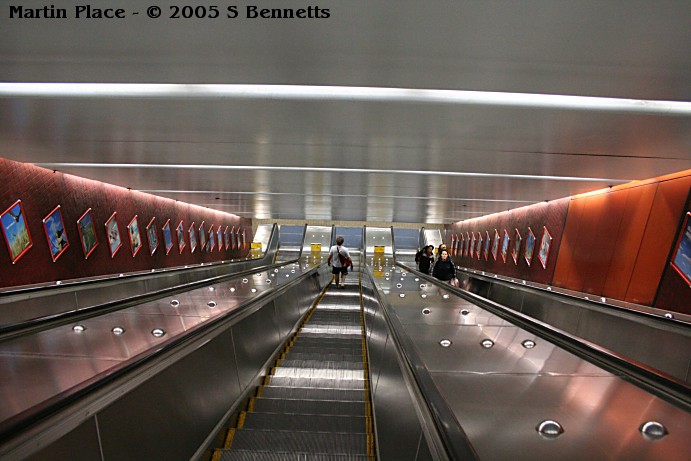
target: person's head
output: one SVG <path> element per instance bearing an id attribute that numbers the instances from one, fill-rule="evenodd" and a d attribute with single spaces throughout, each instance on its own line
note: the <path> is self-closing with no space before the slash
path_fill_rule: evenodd
<path id="1" fill-rule="evenodd" d="M 448 251 L 445 249 L 444 248 L 441 252 L 441 259 L 443 260 L 447 260 L 449 255 L 448 256 Z"/>
<path id="2" fill-rule="evenodd" d="M 447 246 L 445 244 L 441 244 L 439 248 L 443 251 L 447 249 Z"/>
<path id="3" fill-rule="evenodd" d="M 338 236 L 336 240 L 336 244 L 340 246 L 343 245 L 344 241 L 344 238 L 342 236 Z"/>

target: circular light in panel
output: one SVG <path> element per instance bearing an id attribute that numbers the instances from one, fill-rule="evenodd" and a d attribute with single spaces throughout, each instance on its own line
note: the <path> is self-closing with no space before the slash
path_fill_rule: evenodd
<path id="1" fill-rule="evenodd" d="M 121 335 L 124 334 L 125 330 L 123 327 L 116 326 L 111 330 L 113 334 L 117 335 Z"/>
<path id="2" fill-rule="evenodd" d="M 443 347 L 450 347 L 450 346 L 452 343 L 452 341 L 448 339 L 443 339 L 438 343 Z"/>
<path id="3" fill-rule="evenodd" d="M 213 308 L 215 308 L 217 305 L 218 304 L 214 301 L 210 301 L 207 303 L 208 307 Z"/>
<path id="4" fill-rule="evenodd" d="M 555 438 L 560 436 L 564 431 L 564 430 L 560 423 L 553 420 L 545 420 L 538 424 L 536 429 L 543 437 L 550 438 Z"/>
<path id="5" fill-rule="evenodd" d="M 483 339 L 480 344 L 483 348 L 488 349 L 493 347 L 494 343 L 491 339 Z"/>
<path id="6" fill-rule="evenodd" d="M 668 432 L 664 425 L 656 421 L 649 421 L 642 424 L 639 428 L 640 432 L 647 438 L 654 440 L 657 440 L 662 438 L 669 433 Z"/>
<path id="7" fill-rule="evenodd" d="M 468 311 L 470 310 L 464 309 L 462 310 L 461 311 L 461 315 L 467 316 L 470 312 Z"/>
<path id="8" fill-rule="evenodd" d="M 526 340 L 525 340 L 521 343 L 523 347 L 527 349 L 531 349 L 535 347 L 536 345 L 535 341 L 528 339 Z"/>
<path id="9" fill-rule="evenodd" d="M 156 328 L 151 331 L 153 336 L 159 338 L 165 335 L 166 331 L 161 328 Z"/>
<path id="10" fill-rule="evenodd" d="M 432 312 L 431 311 L 429 308 L 424 308 L 422 311 L 422 314 L 427 315 L 428 315 Z"/>
<path id="11" fill-rule="evenodd" d="M 86 330 L 86 329 L 87 328 L 80 324 L 76 325 L 74 325 L 72 329 L 75 332 L 80 333 Z"/>
<path id="12" fill-rule="evenodd" d="M 171 306 L 176 307 L 178 307 L 180 304 L 179 300 L 175 299 L 174 299 L 170 301 Z"/>

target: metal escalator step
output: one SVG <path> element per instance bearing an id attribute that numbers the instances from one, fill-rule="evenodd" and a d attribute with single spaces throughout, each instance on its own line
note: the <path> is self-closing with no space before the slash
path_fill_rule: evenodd
<path id="1" fill-rule="evenodd" d="M 364 381 L 364 371 L 362 368 L 358 369 L 329 369 L 307 368 L 298 368 L 282 366 L 276 368 L 273 373 L 271 380 L 272 381 L 278 378 L 315 379 L 333 381 Z M 343 387 L 342 384 L 336 387 Z"/>
<path id="2" fill-rule="evenodd" d="M 221 455 L 218 461 L 370 461 L 366 455 L 356 455 L 336 454 L 318 453 L 314 454 L 310 453 L 295 453 L 258 451 L 238 450 L 223 450 Z"/>
<path id="3" fill-rule="evenodd" d="M 351 353 L 335 353 L 323 352 L 319 350 L 316 350 L 312 352 L 302 352 L 290 350 L 286 355 L 285 360 L 317 360 L 337 362 L 341 361 L 346 362 L 362 362 L 362 353 L 361 348 Z"/>
<path id="4" fill-rule="evenodd" d="M 316 432 L 285 431 L 250 429 L 238 429 L 235 433 L 231 448 L 239 450 L 258 450 L 272 452 L 316 453 L 335 454 L 352 454 L 367 455 L 367 434 Z"/>
<path id="5" fill-rule="evenodd" d="M 272 376 L 269 382 L 274 386 L 293 387 L 309 387 L 333 389 L 357 389 L 364 390 L 364 376 L 360 379 L 329 379 L 313 377 L 309 378 Z"/>
<path id="6" fill-rule="evenodd" d="M 309 368 L 335 370 L 363 370 L 362 357 L 351 357 L 353 360 L 332 361 L 315 359 L 305 360 L 294 359 L 287 356 L 286 359 L 282 360 L 279 368 L 285 367 L 290 368 Z"/>
<path id="7" fill-rule="evenodd" d="M 365 415 L 366 407 L 364 400 L 355 402 L 355 401 L 315 400 L 298 399 L 269 398 L 262 397 L 253 399 L 253 413 L 274 413 L 297 414 L 326 415 L 345 415 L 360 416 Z"/>
<path id="8" fill-rule="evenodd" d="M 261 398 L 268 398 L 310 400 L 321 400 L 361 402 L 365 401 L 365 395 L 364 390 L 360 389 L 313 388 L 306 388 L 295 386 L 289 387 L 270 384 L 262 388 Z"/>
<path id="9" fill-rule="evenodd" d="M 312 335 L 303 335 L 301 334 L 297 336 L 294 345 L 298 344 L 306 346 L 314 345 L 322 347 L 328 347 L 331 345 L 341 347 L 349 346 L 353 347 L 362 346 L 362 337 L 350 337 L 346 336 L 338 338 L 324 338 Z"/>
<path id="10" fill-rule="evenodd" d="M 320 357 L 341 356 L 345 358 L 352 357 L 362 357 L 362 347 L 353 346 L 337 348 L 338 347 L 330 347 L 308 346 L 303 347 L 296 344 L 289 349 L 286 354 L 286 358 L 293 357 L 297 358 L 302 357 L 312 356 L 316 355 Z"/>
<path id="11" fill-rule="evenodd" d="M 291 414 L 269 413 L 259 413 L 253 412 L 246 415 L 242 429 L 278 430 L 293 431 L 321 432 L 340 433 L 366 433 L 366 419 L 364 414 L 360 416 L 326 415 L 313 415 Z"/>

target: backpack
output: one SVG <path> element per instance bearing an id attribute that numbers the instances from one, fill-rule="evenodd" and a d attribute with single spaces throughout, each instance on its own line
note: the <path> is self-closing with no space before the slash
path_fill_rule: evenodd
<path id="1" fill-rule="evenodd" d="M 422 251 L 424 250 L 419 250 L 415 255 L 415 262 L 418 263 L 419 263 L 422 255 Z"/>

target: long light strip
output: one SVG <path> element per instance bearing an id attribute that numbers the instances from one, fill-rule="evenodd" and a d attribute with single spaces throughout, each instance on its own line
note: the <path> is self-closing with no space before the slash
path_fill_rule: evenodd
<path id="1" fill-rule="evenodd" d="M 221 98 L 234 99 L 381 102 L 464 105 L 478 105 L 550 109 L 635 113 L 641 114 L 686 116 L 691 115 L 691 103 L 679 101 L 646 100 L 581 96 L 479 91 L 399 88 L 327 86 L 228 84 L 157 84 L 135 83 L 37 83 L 5 82 L 0 84 L 0 98 L 23 97 L 54 98 L 80 98 L 217 99 Z"/>
<path id="2" fill-rule="evenodd" d="M 264 171 L 333 173 L 388 174 L 463 177 L 539 180 L 597 182 L 615 184 L 630 182 L 631 180 L 600 178 L 539 175 L 507 174 L 447 171 L 397 170 L 351 168 L 311 167 L 291 167 L 248 165 L 215 165 L 209 164 L 205 165 L 183 164 L 140 164 L 118 163 L 35 163 L 38 166 L 50 169 L 71 168 L 106 168 L 159 169 L 181 169 L 241 171 Z"/>
<path id="3" fill-rule="evenodd" d="M 481 202 L 521 203 L 535 203 L 537 201 L 500 199 L 479 199 L 459 198 L 437 197 L 409 196 L 381 195 L 341 194 L 310 193 L 309 196 L 328 197 L 362 198 L 373 199 L 379 198 L 384 199 L 397 199 L 430 200 Z M 245 195 L 254 196 L 258 195 L 277 196 L 293 196 L 304 197 L 305 193 L 281 192 L 227 191 L 178 190 L 164 189 L 154 189 L 150 190 L 138 190 L 141 192 L 152 194 L 196 194 L 219 195 Z"/>

